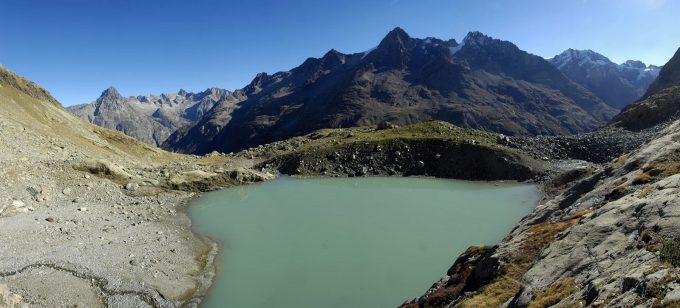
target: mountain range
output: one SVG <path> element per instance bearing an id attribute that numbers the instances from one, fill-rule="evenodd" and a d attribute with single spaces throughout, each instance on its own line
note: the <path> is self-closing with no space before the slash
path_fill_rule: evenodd
<path id="1" fill-rule="evenodd" d="M 579 50 L 569 49 L 548 60 L 569 78 L 586 88 L 613 108 L 621 109 L 643 96 L 650 85 L 659 74 L 661 68 L 653 65 L 647 65 L 642 62 L 630 60 L 622 64 L 616 64 L 603 55 L 590 50 Z"/>
<path id="2" fill-rule="evenodd" d="M 456 40 L 424 39 L 413 38 L 400 28 L 395 28 L 373 49 L 364 53 L 344 54 L 333 49 L 320 58 L 310 58 L 294 69 L 269 75 L 265 73 L 259 74 L 242 92 L 247 98 L 237 104 L 236 108 L 229 102 L 219 103 L 197 123 L 177 131 L 166 140 L 162 147 L 185 153 L 231 152 L 311 132 L 321 128 L 345 127 L 376 124 L 385 121 L 400 125 L 420 122 L 433 119 L 446 121 L 462 127 L 475 128 L 512 135 L 552 135 L 582 133 L 603 125 L 617 112 L 583 87 L 572 81 L 545 59 L 525 52 L 510 42 L 494 39 L 478 32 L 470 32 L 459 44 Z"/>
<path id="3" fill-rule="evenodd" d="M 239 99 L 239 95 L 223 89 L 215 88 L 210 88 L 198 93 L 192 93 L 182 90 L 176 93 L 156 95 L 123 97 L 113 86 L 103 91 L 98 99 L 91 103 L 71 106 L 67 109 L 77 116 L 89 122 L 99 126 L 120 131 L 143 142 L 158 146 L 162 144 L 168 136 L 181 127 L 192 124 L 199 120 L 219 101 L 225 101 L 235 104 Z"/>
<path id="4" fill-rule="evenodd" d="M 570 49 L 548 60 L 523 51 L 510 42 L 495 39 L 478 32 L 471 32 L 461 41 L 432 38 L 413 38 L 400 28 L 395 28 L 374 48 L 363 53 L 345 54 L 333 49 L 320 58 L 309 58 L 296 68 L 272 74 L 260 73 L 245 88 L 233 91 L 213 88 L 197 93 L 180 92 L 157 95 L 124 97 L 114 88 L 108 88 L 95 102 L 69 107 L 69 111 L 94 124 L 121 131 L 144 142 L 178 152 L 204 154 L 213 151 L 230 152 L 305 134 L 318 129 L 372 125 L 387 121 L 399 125 L 416 123 L 428 120 L 443 120 L 462 127 L 479 129 L 511 135 L 562 135 L 584 133 L 606 124 L 620 109 L 642 97 L 661 69 L 638 61 L 628 61 L 620 65 L 593 51 Z"/>

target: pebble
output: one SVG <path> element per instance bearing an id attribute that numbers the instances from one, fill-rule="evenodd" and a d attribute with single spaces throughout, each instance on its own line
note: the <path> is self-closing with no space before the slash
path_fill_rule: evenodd
<path id="1" fill-rule="evenodd" d="M 87 211 L 87 207 L 82 207 L 78 209 L 78 211 L 83 212 Z"/>
<path id="2" fill-rule="evenodd" d="M 14 200 L 12 203 L 12 205 L 13 207 L 19 209 L 17 208 L 21 208 L 25 206 L 25 203 L 19 200 Z"/>

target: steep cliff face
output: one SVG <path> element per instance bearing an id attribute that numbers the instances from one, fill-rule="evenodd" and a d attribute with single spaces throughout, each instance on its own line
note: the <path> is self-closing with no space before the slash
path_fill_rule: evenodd
<path id="1" fill-rule="evenodd" d="M 650 87 L 645 96 L 645 98 L 627 107 L 611 121 L 613 125 L 636 130 L 648 128 L 663 122 L 670 122 L 680 118 L 680 50 L 678 50 L 671 60 L 664 66 L 655 82 Z"/>
<path id="2" fill-rule="evenodd" d="M 364 53 L 345 54 L 332 50 L 321 58 L 311 58 L 290 71 L 273 74 L 260 74 L 243 91 L 248 98 L 237 104 L 236 110 L 233 105 L 218 106 L 192 127 L 181 130 L 169 138 L 164 147 L 182 152 L 205 153 L 213 151 L 231 152 L 312 132 L 319 129 L 371 125 L 384 121 L 400 124 L 410 124 L 433 119 L 446 121 L 462 127 L 480 129 L 514 135 L 550 135 L 579 133 L 591 130 L 605 123 L 614 115 L 615 111 L 585 89 L 570 80 L 544 59 L 524 52 L 512 43 L 491 38 L 478 32 L 472 32 L 460 43 L 432 38 L 414 39 L 401 29 L 397 28 L 389 33 L 376 48 Z"/>
<path id="3" fill-rule="evenodd" d="M 661 71 L 659 76 L 650 86 L 648 90 L 645 95 L 646 98 L 657 93 L 665 89 L 675 86 L 680 86 L 680 48 L 674 55 L 668 63 L 664 65 L 663 69 Z"/>
<path id="4" fill-rule="evenodd" d="M 96 101 L 88 104 L 71 106 L 67 109 L 77 116 L 96 125 L 107 128 L 117 130 L 127 135 L 149 144 L 159 146 L 173 133 L 184 126 L 192 124 L 199 120 L 219 102 L 224 104 L 233 105 L 240 100 L 239 95 L 223 89 L 211 88 L 199 93 L 191 93 L 181 90 L 177 93 L 145 96 L 123 97 L 115 88 L 111 87 L 104 91 Z"/>

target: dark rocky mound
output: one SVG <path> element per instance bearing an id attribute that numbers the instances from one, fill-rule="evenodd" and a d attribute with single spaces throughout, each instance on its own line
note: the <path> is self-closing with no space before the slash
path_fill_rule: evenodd
<path id="1" fill-rule="evenodd" d="M 674 86 L 662 90 L 650 96 L 643 100 L 639 101 L 625 109 L 611 121 L 613 125 L 625 128 L 631 130 L 640 130 L 656 126 L 661 123 L 667 123 L 680 118 L 680 86 Z"/>

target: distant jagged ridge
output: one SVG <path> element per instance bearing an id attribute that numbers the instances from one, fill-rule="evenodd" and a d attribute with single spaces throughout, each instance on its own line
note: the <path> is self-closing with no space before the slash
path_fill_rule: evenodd
<path id="1" fill-rule="evenodd" d="M 92 103 L 72 106 L 67 109 L 79 117 L 99 126 L 117 130 L 146 143 L 158 146 L 162 144 L 168 136 L 183 126 L 191 124 L 201 119 L 217 102 L 224 101 L 228 104 L 234 104 L 239 101 L 238 94 L 220 88 L 210 88 L 200 93 L 191 93 L 184 90 L 174 93 L 157 95 L 123 97 L 113 86 L 103 91 L 98 99 Z"/>
<path id="2" fill-rule="evenodd" d="M 664 66 L 655 82 L 651 85 L 644 98 L 630 105 L 612 120 L 613 125 L 622 127 L 633 130 L 639 130 L 652 127 L 664 123 L 669 123 L 680 118 L 680 48 L 668 63 Z"/>
<path id="3" fill-rule="evenodd" d="M 675 54 L 663 68 L 660 73 L 659 77 L 650 85 L 645 95 L 646 98 L 672 86 L 680 86 L 680 47 Z"/>
<path id="4" fill-rule="evenodd" d="M 370 125 L 385 121 L 401 124 L 415 123 L 433 119 L 446 121 L 462 127 L 473 128 L 513 135 L 554 135 L 586 132 L 607 123 L 617 112 L 583 87 L 573 82 L 546 60 L 521 50 L 512 43 L 492 38 L 478 32 L 470 32 L 462 42 L 432 38 L 420 39 L 410 37 L 403 29 L 395 28 L 376 47 L 364 53 L 344 54 L 332 49 L 321 58 L 310 58 L 294 69 L 269 75 L 265 73 L 260 74 L 242 91 L 247 98 L 235 105 L 218 103 L 204 118 L 192 126 L 177 130 L 162 146 L 176 151 L 201 154 L 213 151 L 231 152 L 311 132 L 318 129 Z"/>
<path id="5" fill-rule="evenodd" d="M 643 96 L 650 85 L 659 74 L 661 67 L 653 65 L 647 65 L 640 61 L 629 60 L 621 64 L 616 64 L 606 57 L 591 50 L 581 50 L 569 49 L 548 60 L 569 78 L 589 90 L 612 107 L 621 109 Z"/>

